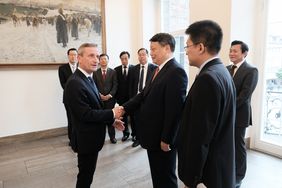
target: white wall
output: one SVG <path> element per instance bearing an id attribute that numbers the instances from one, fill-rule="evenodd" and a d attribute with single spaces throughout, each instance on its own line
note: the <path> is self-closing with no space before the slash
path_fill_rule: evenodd
<path id="1" fill-rule="evenodd" d="M 57 70 L 29 70 L 27 68 L 12 70 L 13 69 L 6 70 L 0 69 L 0 83 L 1 87 L 0 108 L 0 137 L 8 136 L 18 134 L 61 127 L 66 125 L 66 118 L 64 108 L 62 102 L 62 90 L 59 84 Z"/>

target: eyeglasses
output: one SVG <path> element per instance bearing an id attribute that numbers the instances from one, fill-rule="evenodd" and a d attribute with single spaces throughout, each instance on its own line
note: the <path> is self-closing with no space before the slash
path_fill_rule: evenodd
<path id="1" fill-rule="evenodd" d="M 184 50 L 186 50 L 190 47 L 198 44 L 200 43 L 196 43 L 194 44 L 188 45 L 184 47 Z"/>

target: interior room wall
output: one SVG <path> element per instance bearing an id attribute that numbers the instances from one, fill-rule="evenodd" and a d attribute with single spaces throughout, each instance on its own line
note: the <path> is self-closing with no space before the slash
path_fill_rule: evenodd
<path id="1" fill-rule="evenodd" d="M 0 69 L 0 83 L 1 87 L 0 102 L 0 137 L 2 137 L 19 134 L 61 127 L 66 126 L 66 120 L 65 111 L 62 102 L 62 90 L 59 84 L 58 74 L 56 69 L 39 70 L 36 68 L 27 68 L 22 68 Z"/>

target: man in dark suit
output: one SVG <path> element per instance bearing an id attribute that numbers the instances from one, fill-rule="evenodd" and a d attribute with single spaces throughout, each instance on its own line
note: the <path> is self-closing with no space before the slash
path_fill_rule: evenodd
<path id="1" fill-rule="evenodd" d="M 74 48 L 70 48 L 67 52 L 67 54 L 69 62 L 66 64 L 61 65 L 58 70 L 59 77 L 62 88 L 64 91 L 65 85 L 68 79 L 75 71 L 77 67 L 77 50 Z M 68 131 L 69 145 L 71 145 L 71 136 L 72 130 L 71 117 L 70 110 L 69 110 L 67 105 L 64 103 L 65 108 L 67 116 L 67 123 Z"/>
<path id="2" fill-rule="evenodd" d="M 138 118 L 137 120 L 139 139 L 141 146 L 147 150 L 153 184 L 154 188 L 177 188 L 176 165 L 176 152 L 175 143 L 179 125 L 179 121 L 186 93 L 188 79 L 185 71 L 173 57 L 173 53 L 175 49 L 175 39 L 170 34 L 164 33 L 159 33 L 150 38 L 150 52 L 153 62 L 158 65 L 150 84 L 145 87 L 140 93 L 123 105 L 126 112 L 132 113 L 130 112 L 138 111 Z"/>
<path id="3" fill-rule="evenodd" d="M 215 22 L 208 20 L 192 23 L 187 29 L 185 33 L 189 36 L 187 40 L 185 49 L 188 56 L 190 66 L 194 66 L 199 68 L 199 72 L 194 82 L 189 91 L 182 114 L 179 133 L 178 148 L 178 172 L 180 180 L 189 188 L 195 188 L 201 183 L 210 188 L 234 188 L 235 184 L 234 135 L 235 112 L 236 104 L 235 87 L 229 73 L 221 61 L 217 56 L 220 50 L 223 35 L 220 26 Z"/>
<path id="4" fill-rule="evenodd" d="M 245 177 L 247 166 L 247 156 L 245 142 L 245 138 L 246 128 L 250 125 L 252 125 L 252 119 L 251 100 L 252 94 L 256 87 L 258 80 L 258 69 L 247 63 L 245 59 L 249 50 L 247 44 L 241 41 L 232 41 L 230 50 L 229 57 L 233 65 L 226 66 L 232 76 L 236 89 L 236 97 L 237 95 L 236 104 L 236 109 L 235 132 L 235 154 L 236 176 L 236 188 L 239 188 L 244 177 Z"/>
<path id="5" fill-rule="evenodd" d="M 125 51 L 124 51 L 120 53 L 120 55 L 121 65 L 115 68 L 114 70 L 116 71 L 118 83 L 118 89 L 116 95 L 116 99 L 118 104 L 121 105 L 129 100 L 129 92 L 130 80 L 132 76 L 132 71 L 133 65 L 130 65 L 129 62 L 130 56 L 129 52 Z M 128 114 L 124 114 L 123 119 L 125 127 L 123 134 L 122 141 L 126 141 L 129 137 L 130 134 L 128 126 Z"/>
<path id="6" fill-rule="evenodd" d="M 133 67 L 132 72 L 131 85 L 130 83 L 129 94 L 131 99 L 133 97 L 142 91 L 145 86 L 149 84 L 154 74 L 154 72 L 157 67 L 157 66 L 153 64 L 148 62 L 148 50 L 144 48 L 140 48 L 138 51 L 138 56 L 139 64 Z M 137 147 L 139 144 L 139 137 L 136 123 L 138 123 L 136 120 L 138 113 L 134 113 L 134 114 L 130 116 L 132 117 L 131 122 L 132 134 L 132 138 L 133 142 L 132 147 Z"/>
<path id="7" fill-rule="evenodd" d="M 96 70 L 99 60 L 99 54 L 97 45 L 90 43 L 83 43 L 78 50 L 78 57 L 79 67 L 69 79 L 64 90 L 64 101 L 70 108 L 73 126 L 72 139 L 72 148 L 77 152 L 78 162 L 78 167 L 79 171 L 77 177 L 76 188 L 90 188 L 95 170 L 98 156 L 98 152 L 102 149 L 105 140 L 106 124 L 114 121 L 114 118 L 121 118 L 121 107 L 117 107 L 112 109 L 103 109 L 98 90 L 92 78 L 92 73 Z M 123 130 L 123 126 L 121 120 L 115 120 L 114 124 L 118 129 Z"/>
<path id="8" fill-rule="evenodd" d="M 100 62 L 100 68 L 96 71 L 93 73 L 93 77 L 99 91 L 101 100 L 103 101 L 103 105 L 104 109 L 112 109 L 115 105 L 116 102 L 115 97 L 116 92 L 118 87 L 117 78 L 115 70 L 108 68 L 109 56 L 106 54 L 101 54 L 99 58 Z M 108 124 L 108 132 L 111 143 L 115 144 L 117 141 L 115 137 L 115 128 L 110 124 Z"/>

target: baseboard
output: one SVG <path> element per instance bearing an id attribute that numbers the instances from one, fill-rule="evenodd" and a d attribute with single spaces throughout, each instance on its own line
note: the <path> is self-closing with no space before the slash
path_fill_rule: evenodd
<path id="1" fill-rule="evenodd" d="M 66 135 L 67 133 L 67 127 L 60 127 L 62 128 L 58 128 L 46 130 L 34 132 L 21 134 L 11 136 L 3 137 L 0 138 L 0 146 L 9 144 L 16 143 L 24 142 L 36 140 L 44 138 L 48 138 L 57 136 Z"/>

